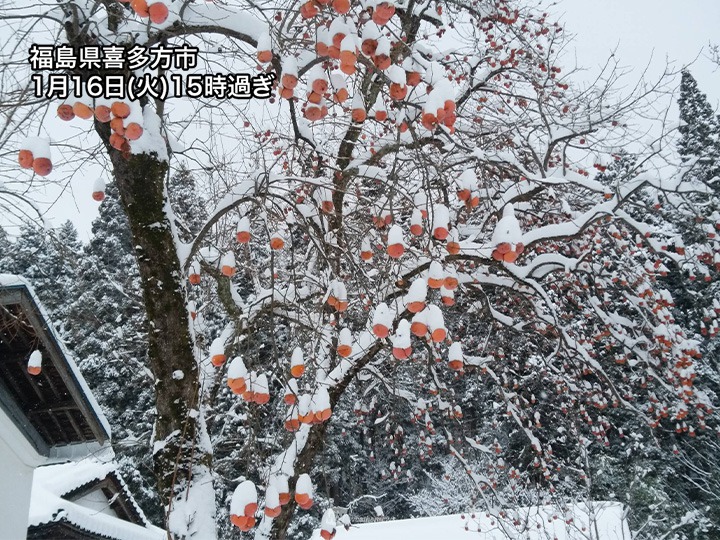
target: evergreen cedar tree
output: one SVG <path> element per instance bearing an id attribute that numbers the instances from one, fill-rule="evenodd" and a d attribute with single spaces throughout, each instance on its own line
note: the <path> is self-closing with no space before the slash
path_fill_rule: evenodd
<path id="1" fill-rule="evenodd" d="M 709 372 L 705 354 L 716 353 L 718 246 L 717 122 L 687 73 L 681 89 L 681 164 L 669 179 L 656 176 L 649 154 L 624 158 L 616 149 L 633 134 L 626 123 L 654 94 L 641 90 L 619 102 L 607 102 L 607 92 L 578 94 L 554 60 L 564 41 L 562 28 L 520 1 L 405 2 L 312 0 L 299 3 L 279 1 L 263 8 L 238 2 L 66 2 L 13 7 L 20 21 L 47 15 L 46 25 L 63 21 L 62 45 L 197 44 L 208 64 L 275 74 L 274 98 L 263 104 L 197 100 L 193 126 L 214 142 L 199 152 L 182 148 L 176 138 L 187 125 L 180 109 L 157 102 L 76 98 L 51 106 L 60 119 L 97 135 L 116 186 L 134 251 L 148 332 L 142 336 L 154 387 L 153 470 L 167 528 L 173 537 L 228 535 L 232 525 L 257 538 L 284 538 L 320 524 L 324 537 L 333 536 L 335 518 L 324 509 L 347 496 L 328 485 L 352 486 L 358 496 L 372 484 L 340 479 L 343 448 L 356 448 L 398 484 L 419 474 L 460 469 L 473 503 L 487 509 L 599 492 L 592 480 L 598 454 L 642 440 L 651 447 L 697 448 L 710 460 L 718 429 L 713 410 L 717 375 Z M 193 191 L 171 180 L 185 154 L 223 180 L 223 191 L 213 196 L 215 209 L 200 226 L 187 227 L 181 207 Z M 18 166 L 41 176 L 57 174 L 45 125 L 28 111 L 42 135 L 18 142 Z M 698 281 L 704 282 L 703 309 L 678 316 L 676 297 L 696 298 Z M 344 444 L 350 408 L 357 417 L 359 434 Z M 106 198 L 108 186 L 98 183 L 87 189 L 95 200 Z M 227 141 L 240 146 L 224 156 Z M 442 462 L 433 448 L 448 452 Z M 222 109 L 222 125 L 212 115 Z M 51 148 L 68 160 L 67 150 Z"/>
<path id="2" fill-rule="evenodd" d="M 75 356 L 81 369 L 111 424 L 116 454 L 123 477 L 146 514 L 154 522 L 162 523 L 162 511 L 157 499 L 152 470 L 150 437 L 152 433 L 154 397 L 152 390 L 152 380 L 147 369 L 147 341 L 145 333 L 145 319 L 137 267 L 127 223 L 114 184 L 107 185 L 107 196 L 99 208 L 99 217 L 93 221 L 91 242 L 83 247 L 71 222 L 67 222 L 51 233 L 34 226 L 24 226 L 13 243 L 0 235 L 0 273 L 21 274 L 31 282 L 57 330 Z"/>

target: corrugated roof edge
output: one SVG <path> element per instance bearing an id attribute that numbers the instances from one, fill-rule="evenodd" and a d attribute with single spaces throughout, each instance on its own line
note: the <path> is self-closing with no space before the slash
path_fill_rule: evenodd
<path id="1" fill-rule="evenodd" d="M 33 502 L 37 499 L 43 500 L 41 505 L 31 505 L 31 512 L 29 518 L 29 530 L 55 523 L 67 522 L 78 528 L 109 539 L 122 540 L 162 540 L 167 538 L 167 533 L 161 529 L 149 523 L 145 526 L 137 525 L 87 508 L 64 499 L 43 488 L 33 488 Z M 54 507 L 56 513 L 50 516 L 45 510 L 50 507 Z"/>
<path id="2" fill-rule="evenodd" d="M 34 471 L 33 486 L 40 486 L 61 498 L 83 487 L 97 482 L 111 476 L 117 480 L 126 497 L 146 527 L 153 525 L 138 504 L 120 473 L 118 463 L 112 458 L 106 461 L 96 456 L 92 456 L 82 461 L 57 464 L 52 464 L 39 467 Z"/>

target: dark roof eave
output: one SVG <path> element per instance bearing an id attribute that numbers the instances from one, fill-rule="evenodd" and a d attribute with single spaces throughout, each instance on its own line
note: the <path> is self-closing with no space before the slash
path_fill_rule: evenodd
<path id="1" fill-rule="evenodd" d="M 26 285 L 22 283 L 0 286 L 0 305 L 19 304 L 43 343 L 50 356 L 50 360 L 60 375 L 70 395 L 86 419 L 95 438 L 102 445 L 110 441 L 110 434 L 85 392 L 83 386 L 70 366 L 63 346 L 57 339 L 53 330 L 49 326 L 51 322 L 46 320 L 40 307 Z"/>

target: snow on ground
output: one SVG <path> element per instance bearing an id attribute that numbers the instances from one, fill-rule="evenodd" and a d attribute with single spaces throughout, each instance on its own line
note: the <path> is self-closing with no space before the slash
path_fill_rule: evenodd
<path id="1" fill-rule="evenodd" d="M 529 507 L 507 510 L 505 518 L 497 519 L 482 513 L 473 513 L 353 525 L 347 531 L 340 525 L 334 540 L 525 540 L 632 540 L 622 504 L 613 502 L 595 502 L 587 504 L 577 504 L 564 509 L 557 506 Z M 318 530 L 311 539 L 316 540 L 321 538 Z"/>
<path id="2" fill-rule="evenodd" d="M 120 519 L 111 511 L 107 499 L 104 508 L 98 506 L 102 499 L 92 500 L 88 497 L 71 501 L 63 497 L 88 483 L 106 478 L 108 474 L 116 472 L 117 464 L 88 458 L 82 461 L 38 467 L 34 473 L 28 524 L 33 527 L 57 521 L 65 522 L 82 530 L 118 540 L 164 540 L 168 537 L 164 531 L 148 523 L 145 527 Z M 126 496 L 144 520 L 144 515 L 127 491 Z"/>

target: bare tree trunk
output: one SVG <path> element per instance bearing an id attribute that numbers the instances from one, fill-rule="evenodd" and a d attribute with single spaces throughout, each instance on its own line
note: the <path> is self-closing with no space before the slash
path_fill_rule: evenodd
<path id="1" fill-rule="evenodd" d="M 182 273 L 170 224 L 165 208 L 166 203 L 164 186 L 168 168 L 167 163 L 147 154 L 132 155 L 127 159 L 109 145 L 109 127 L 96 121 L 96 127 L 106 145 L 113 164 L 115 180 L 119 190 L 121 202 L 129 222 L 141 279 L 148 329 L 149 361 L 155 380 L 156 404 L 154 470 L 159 494 L 167 512 L 171 509 L 172 499 L 188 486 L 195 463 L 209 466 L 210 454 L 196 447 L 197 416 L 190 411 L 198 408 L 199 372 L 194 356 L 189 330 L 182 283 Z"/>
<path id="2" fill-rule="evenodd" d="M 185 301 L 183 275 L 169 218 L 166 211 L 165 184 L 169 164 L 150 154 L 124 155 L 109 144 L 111 131 L 109 125 L 95 120 L 94 126 L 105 146 L 112 163 L 114 176 L 120 195 L 120 200 L 128 220 L 140 276 L 148 328 L 148 359 L 155 381 L 154 389 L 156 404 L 153 457 L 158 494 L 165 508 L 166 527 L 170 538 L 169 518 L 175 501 L 188 497 L 193 475 L 206 475 L 211 467 L 212 451 L 195 444 L 200 439 L 198 406 L 199 384 L 199 369 L 194 356 Z M 97 44 L 94 37 L 86 32 L 79 22 L 78 11 L 69 8 L 68 15 L 73 16 L 65 25 L 68 43 L 77 47 Z M 193 524 L 191 519 L 173 520 L 173 534 L 180 539 L 187 536 L 200 520 Z M 122 8 L 119 4 L 109 5 L 111 29 L 117 24 Z M 214 517 L 214 501 L 207 501 L 207 507 Z M 208 539 L 215 535 L 215 528 L 203 532 Z M 82 77 L 89 77 L 89 72 L 77 72 Z"/>

